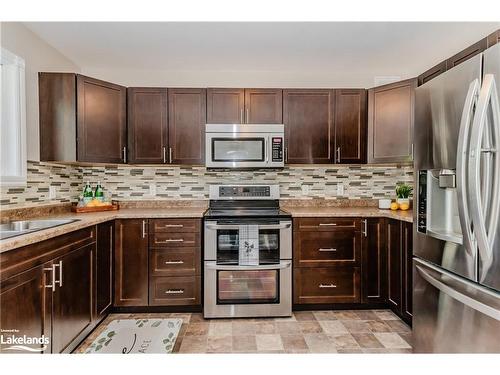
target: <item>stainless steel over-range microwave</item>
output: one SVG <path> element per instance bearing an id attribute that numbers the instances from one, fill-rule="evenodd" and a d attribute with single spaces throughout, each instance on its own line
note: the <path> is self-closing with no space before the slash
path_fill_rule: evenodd
<path id="1" fill-rule="evenodd" d="M 206 167 L 211 168 L 284 168 L 284 152 L 285 148 L 284 141 L 284 124 L 206 124 Z"/>

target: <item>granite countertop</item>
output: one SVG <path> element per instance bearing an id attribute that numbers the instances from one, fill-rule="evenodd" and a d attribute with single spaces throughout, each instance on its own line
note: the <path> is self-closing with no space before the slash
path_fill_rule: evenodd
<path id="1" fill-rule="evenodd" d="M 26 234 L 2 240 L 0 240 L 0 253 L 4 252 L 62 235 L 74 231 L 108 221 L 117 219 L 148 218 L 202 218 L 204 213 L 207 209 L 206 205 L 194 206 L 177 206 L 156 208 L 144 207 L 135 207 L 123 208 L 117 211 L 79 214 L 68 212 L 61 212 L 43 216 L 39 219 L 78 219 L 78 221 L 71 223 Z M 409 222 L 413 222 L 413 215 L 412 211 L 399 211 L 381 210 L 376 207 L 356 206 L 355 207 L 337 206 L 317 206 L 319 205 L 304 206 L 284 205 L 283 209 L 288 212 L 294 217 L 384 217 Z"/>
<path id="2" fill-rule="evenodd" d="M 127 208 L 116 211 L 112 211 L 80 214 L 74 213 L 64 213 L 53 215 L 40 217 L 40 219 L 79 219 L 77 221 L 67 224 L 1 240 L 0 241 L 0 253 L 4 252 L 52 238 L 87 227 L 108 221 L 118 219 L 149 218 L 201 218 L 206 210 L 206 207 L 170 207 L 168 208 Z"/>
<path id="3" fill-rule="evenodd" d="M 283 208 L 294 217 L 384 217 L 409 222 L 413 222 L 413 211 L 410 210 L 406 211 L 401 211 L 383 210 L 376 207 L 319 207 L 315 206 L 307 207 L 298 207 L 288 206 Z"/>

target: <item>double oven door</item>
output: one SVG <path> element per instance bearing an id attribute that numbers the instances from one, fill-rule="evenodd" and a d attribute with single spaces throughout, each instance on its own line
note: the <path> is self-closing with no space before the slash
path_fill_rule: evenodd
<path id="1" fill-rule="evenodd" d="M 238 222 L 223 220 L 205 221 L 204 302 L 204 314 L 206 318 L 229 317 L 275 316 L 291 316 L 291 274 L 292 228 L 290 220 L 274 220 L 263 223 L 254 221 Z M 259 260 L 259 265 L 239 265 L 239 224 L 258 224 Z"/>

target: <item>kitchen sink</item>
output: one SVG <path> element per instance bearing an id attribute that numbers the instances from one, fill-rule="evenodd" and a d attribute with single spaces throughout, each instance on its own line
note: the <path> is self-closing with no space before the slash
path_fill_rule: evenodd
<path id="1" fill-rule="evenodd" d="M 14 221 L 2 224 L 0 224 L 0 239 L 4 239 L 37 231 L 71 223 L 80 220 L 78 219 L 40 219 L 38 220 L 34 220 Z"/>

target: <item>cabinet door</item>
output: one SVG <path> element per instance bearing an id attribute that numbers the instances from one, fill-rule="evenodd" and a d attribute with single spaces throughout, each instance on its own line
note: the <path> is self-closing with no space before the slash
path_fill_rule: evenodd
<path id="1" fill-rule="evenodd" d="M 404 290 L 403 297 L 402 316 L 410 325 L 412 320 L 412 296 L 413 292 L 412 263 L 413 244 L 412 240 L 413 236 L 413 228 L 412 223 L 403 222 L 402 225 L 402 243 L 403 249 L 402 253 L 403 271 L 403 281 L 402 285 Z"/>
<path id="2" fill-rule="evenodd" d="M 245 89 L 245 123 L 254 124 L 282 124 L 282 89 Z"/>
<path id="3" fill-rule="evenodd" d="M 316 90 L 284 90 L 283 95 L 283 119 L 285 127 L 286 146 L 285 153 L 287 163 L 307 163 L 311 164 L 320 163 L 333 163 L 333 149 L 334 145 L 333 138 L 333 90 Z"/>
<path id="4" fill-rule="evenodd" d="M 115 306 L 147 306 L 148 302 L 148 237 L 147 220 L 137 219 L 129 219 L 125 220 L 115 220 L 115 297 L 114 295 Z"/>
<path id="5" fill-rule="evenodd" d="M 387 262 L 385 220 L 377 218 L 366 219 L 366 231 L 362 238 L 362 298 L 364 303 L 386 303 L 387 297 Z"/>
<path id="6" fill-rule="evenodd" d="M 206 111 L 206 89 L 169 89 L 168 95 L 169 139 L 169 149 L 170 163 L 179 164 L 204 164 Z"/>
<path id="7" fill-rule="evenodd" d="M 209 88 L 207 91 L 207 123 L 224 124 L 238 124 L 244 122 L 244 89 L 216 88 Z"/>
<path id="8" fill-rule="evenodd" d="M 78 161 L 89 162 L 98 162 L 121 163 L 125 162 L 124 152 L 126 151 L 126 88 L 113 84 L 88 77 L 77 75 L 77 147 Z"/>
<path id="9" fill-rule="evenodd" d="M 339 89 L 335 91 L 335 159 L 336 163 L 366 163 L 366 145 L 367 141 L 366 134 L 366 102 L 367 97 L 366 90 L 362 89 Z"/>
<path id="10" fill-rule="evenodd" d="M 48 280 L 45 280 L 44 270 L 44 266 L 39 266 L 30 270 L 4 280 L 0 285 L 0 328 L 3 330 L 2 335 L 5 341 L 8 337 L 12 335 L 8 330 L 17 330 L 15 336 L 41 337 L 43 335 L 50 338 L 50 300 L 52 293 L 51 288 L 45 288 L 45 284 L 50 284 L 50 271 L 48 275 Z M 31 353 L 31 352 L 23 350 L 13 350 L 7 349 L 12 345 L 6 344 L 0 344 L 0 353 Z M 32 353 L 40 353 L 41 352 L 50 353 L 50 343 L 47 348 L 43 350 L 43 345 L 29 345 L 30 348 L 41 350 Z"/>
<path id="11" fill-rule="evenodd" d="M 388 262 L 388 302 L 392 309 L 399 314 L 401 314 L 402 298 L 402 272 L 401 268 L 402 264 L 401 231 L 401 222 L 396 220 L 387 220 L 387 240 Z"/>
<path id="12" fill-rule="evenodd" d="M 112 305 L 113 275 L 112 269 L 113 259 L 113 254 L 114 222 L 107 222 L 97 225 L 95 267 L 94 279 L 95 289 L 94 297 L 95 309 L 94 320 L 99 320 L 105 317 L 109 311 Z"/>
<path id="13" fill-rule="evenodd" d="M 416 85 L 416 79 L 412 79 L 382 86 L 369 90 L 368 133 L 368 162 L 373 163 L 396 162 L 410 162 L 413 158 L 413 133 L 414 111 L 414 93 Z"/>
<path id="14" fill-rule="evenodd" d="M 91 244 L 71 252 L 54 261 L 55 269 L 56 288 L 53 294 L 52 335 L 52 353 L 70 352 L 78 343 L 79 339 L 83 339 L 87 328 L 92 324 L 92 268 L 95 245 Z"/>
<path id="15" fill-rule="evenodd" d="M 130 163 L 137 163 L 158 164 L 167 162 L 168 133 L 167 120 L 167 89 L 161 88 L 127 88 L 128 104 L 128 116 L 127 120 L 128 138 L 128 157 Z"/>

